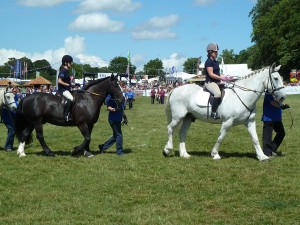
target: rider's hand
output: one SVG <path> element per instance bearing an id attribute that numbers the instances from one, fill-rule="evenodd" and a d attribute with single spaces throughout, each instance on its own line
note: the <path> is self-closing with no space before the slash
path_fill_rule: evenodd
<path id="1" fill-rule="evenodd" d="M 234 79 L 229 75 L 225 75 L 227 76 L 223 76 L 222 75 L 221 80 L 226 82 L 227 81 L 231 81 Z"/>

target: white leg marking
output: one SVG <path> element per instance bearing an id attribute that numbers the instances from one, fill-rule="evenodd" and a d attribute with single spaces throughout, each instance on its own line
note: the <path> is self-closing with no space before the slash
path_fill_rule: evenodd
<path id="1" fill-rule="evenodd" d="M 24 153 L 25 142 L 21 142 L 19 145 L 17 152 L 17 154 L 19 157 L 23 157 L 26 156 L 25 151 Z"/>

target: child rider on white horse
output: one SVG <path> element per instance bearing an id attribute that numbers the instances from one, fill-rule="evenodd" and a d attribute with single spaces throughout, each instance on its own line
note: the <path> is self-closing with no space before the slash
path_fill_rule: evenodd
<path id="1" fill-rule="evenodd" d="M 210 43 L 207 47 L 207 57 L 208 57 L 205 63 L 206 78 L 205 83 L 205 87 L 214 97 L 212 104 L 212 108 L 211 117 L 215 119 L 220 119 L 219 114 L 218 116 L 217 110 L 221 96 L 221 92 L 219 87 L 220 81 L 224 79 L 226 75 L 220 74 L 220 69 L 218 61 L 216 60 L 218 55 L 218 51 L 219 49 L 218 45 L 214 43 Z"/>

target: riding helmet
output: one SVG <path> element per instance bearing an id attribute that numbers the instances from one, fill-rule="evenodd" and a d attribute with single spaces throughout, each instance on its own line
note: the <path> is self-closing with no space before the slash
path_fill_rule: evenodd
<path id="1" fill-rule="evenodd" d="M 207 47 L 207 52 L 212 51 L 218 51 L 219 49 L 218 45 L 214 43 L 210 43 Z"/>
<path id="2" fill-rule="evenodd" d="M 73 58 L 69 55 L 64 55 L 62 58 L 62 65 L 64 65 L 66 63 L 72 63 L 73 62 Z"/>

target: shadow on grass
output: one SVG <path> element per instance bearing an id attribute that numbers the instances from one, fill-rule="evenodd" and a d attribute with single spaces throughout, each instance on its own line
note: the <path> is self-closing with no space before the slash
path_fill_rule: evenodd
<path id="1" fill-rule="evenodd" d="M 96 155 L 105 154 L 116 154 L 116 151 L 112 149 L 106 149 L 104 153 L 100 153 L 100 151 L 93 151 L 92 153 Z M 132 149 L 130 148 L 125 149 L 123 150 L 124 154 L 130 154 L 132 153 Z"/>
<path id="2" fill-rule="evenodd" d="M 219 155 L 223 158 L 252 158 L 256 159 L 256 154 L 254 153 L 250 153 L 232 152 L 230 153 L 222 151 L 219 151 Z M 210 152 L 198 151 L 192 151 L 187 153 L 191 154 L 189 155 L 196 156 L 203 156 L 210 157 L 211 159 L 211 154 Z M 179 152 L 177 152 L 177 155 L 179 155 Z"/>

